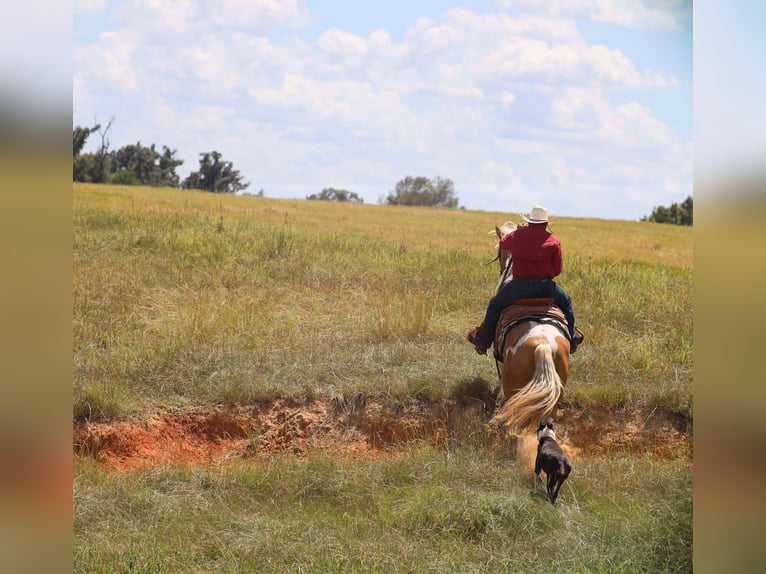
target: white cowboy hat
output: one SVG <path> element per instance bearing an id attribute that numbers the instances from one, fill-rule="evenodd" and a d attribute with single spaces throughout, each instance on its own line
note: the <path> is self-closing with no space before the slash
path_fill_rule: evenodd
<path id="1" fill-rule="evenodd" d="M 535 205 L 530 212 L 528 216 L 523 214 L 519 214 L 520 216 L 525 222 L 533 224 L 545 223 L 549 223 L 548 210 L 544 207 L 539 205 Z"/>

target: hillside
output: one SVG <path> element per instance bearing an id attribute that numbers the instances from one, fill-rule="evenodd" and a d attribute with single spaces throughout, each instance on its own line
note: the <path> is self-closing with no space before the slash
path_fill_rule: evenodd
<path id="1" fill-rule="evenodd" d="M 565 269 L 559 280 L 572 295 L 580 327 L 588 337 L 575 355 L 555 423 L 559 440 L 575 467 L 553 507 L 533 476 L 535 437 L 510 438 L 487 425 L 498 403 L 495 362 L 475 354 L 465 335 L 480 319 L 498 278 L 491 229 L 514 214 L 240 197 L 167 189 L 74 185 L 73 503 L 75 572 L 455 572 L 538 571 L 556 565 L 560 571 L 688 572 L 692 553 L 692 229 L 646 223 L 560 217 L 552 224 L 565 249 Z"/>
<path id="2" fill-rule="evenodd" d="M 362 395 L 386 404 L 449 400 L 466 381 L 478 380 L 495 389 L 492 361 L 475 356 L 464 340 L 465 332 L 479 319 L 496 280 L 496 267 L 483 265 L 494 253 L 490 232 L 496 222 L 519 219 L 512 214 L 243 197 L 164 189 L 76 185 L 74 189 L 75 252 L 75 418 L 92 423 L 101 419 L 142 418 L 171 408 L 191 412 L 287 398 L 306 400 Z M 579 323 L 589 337 L 575 358 L 565 400 L 574 407 L 605 410 L 626 408 L 648 419 L 657 408 L 691 428 L 691 315 L 687 307 L 691 290 L 692 237 L 690 228 L 634 222 L 562 218 L 551 225 L 565 247 L 565 271 L 559 281 L 573 293 Z"/>

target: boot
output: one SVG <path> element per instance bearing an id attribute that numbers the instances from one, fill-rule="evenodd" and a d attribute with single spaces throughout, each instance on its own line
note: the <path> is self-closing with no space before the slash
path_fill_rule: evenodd
<path id="1" fill-rule="evenodd" d="M 487 349 L 478 344 L 476 339 L 479 332 L 482 326 L 481 324 L 476 327 L 469 332 L 467 337 L 469 342 L 473 345 L 477 353 L 481 355 L 487 355 Z"/>
<path id="2" fill-rule="evenodd" d="M 570 354 L 574 354 L 579 346 L 582 342 L 584 338 L 583 333 L 579 329 L 575 329 L 574 333 L 570 333 Z"/>

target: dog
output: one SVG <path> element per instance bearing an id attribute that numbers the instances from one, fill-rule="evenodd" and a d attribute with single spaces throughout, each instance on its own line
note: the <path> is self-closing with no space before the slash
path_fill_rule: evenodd
<path id="1" fill-rule="evenodd" d="M 549 418 L 537 428 L 538 447 L 534 475 L 542 480 L 540 474 L 541 470 L 546 473 L 547 481 L 547 493 L 551 503 L 555 504 L 560 487 L 568 477 L 572 469 L 572 464 L 556 440 L 556 436 L 553 426 L 552 420 Z"/>

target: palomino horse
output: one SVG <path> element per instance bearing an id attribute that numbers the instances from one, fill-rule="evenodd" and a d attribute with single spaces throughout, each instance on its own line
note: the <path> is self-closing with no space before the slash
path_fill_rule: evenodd
<path id="1" fill-rule="evenodd" d="M 505 402 L 492 419 L 491 425 L 502 427 L 517 435 L 536 429 L 541 422 L 553 416 L 568 378 L 570 345 L 562 312 L 549 300 L 521 300 L 504 311 L 499 322 L 495 342 L 495 357 L 497 361 Z M 512 279 L 512 254 L 497 248 L 502 272 L 498 288 Z M 507 223 L 501 228 L 496 228 L 498 239 L 517 227 Z"/>

